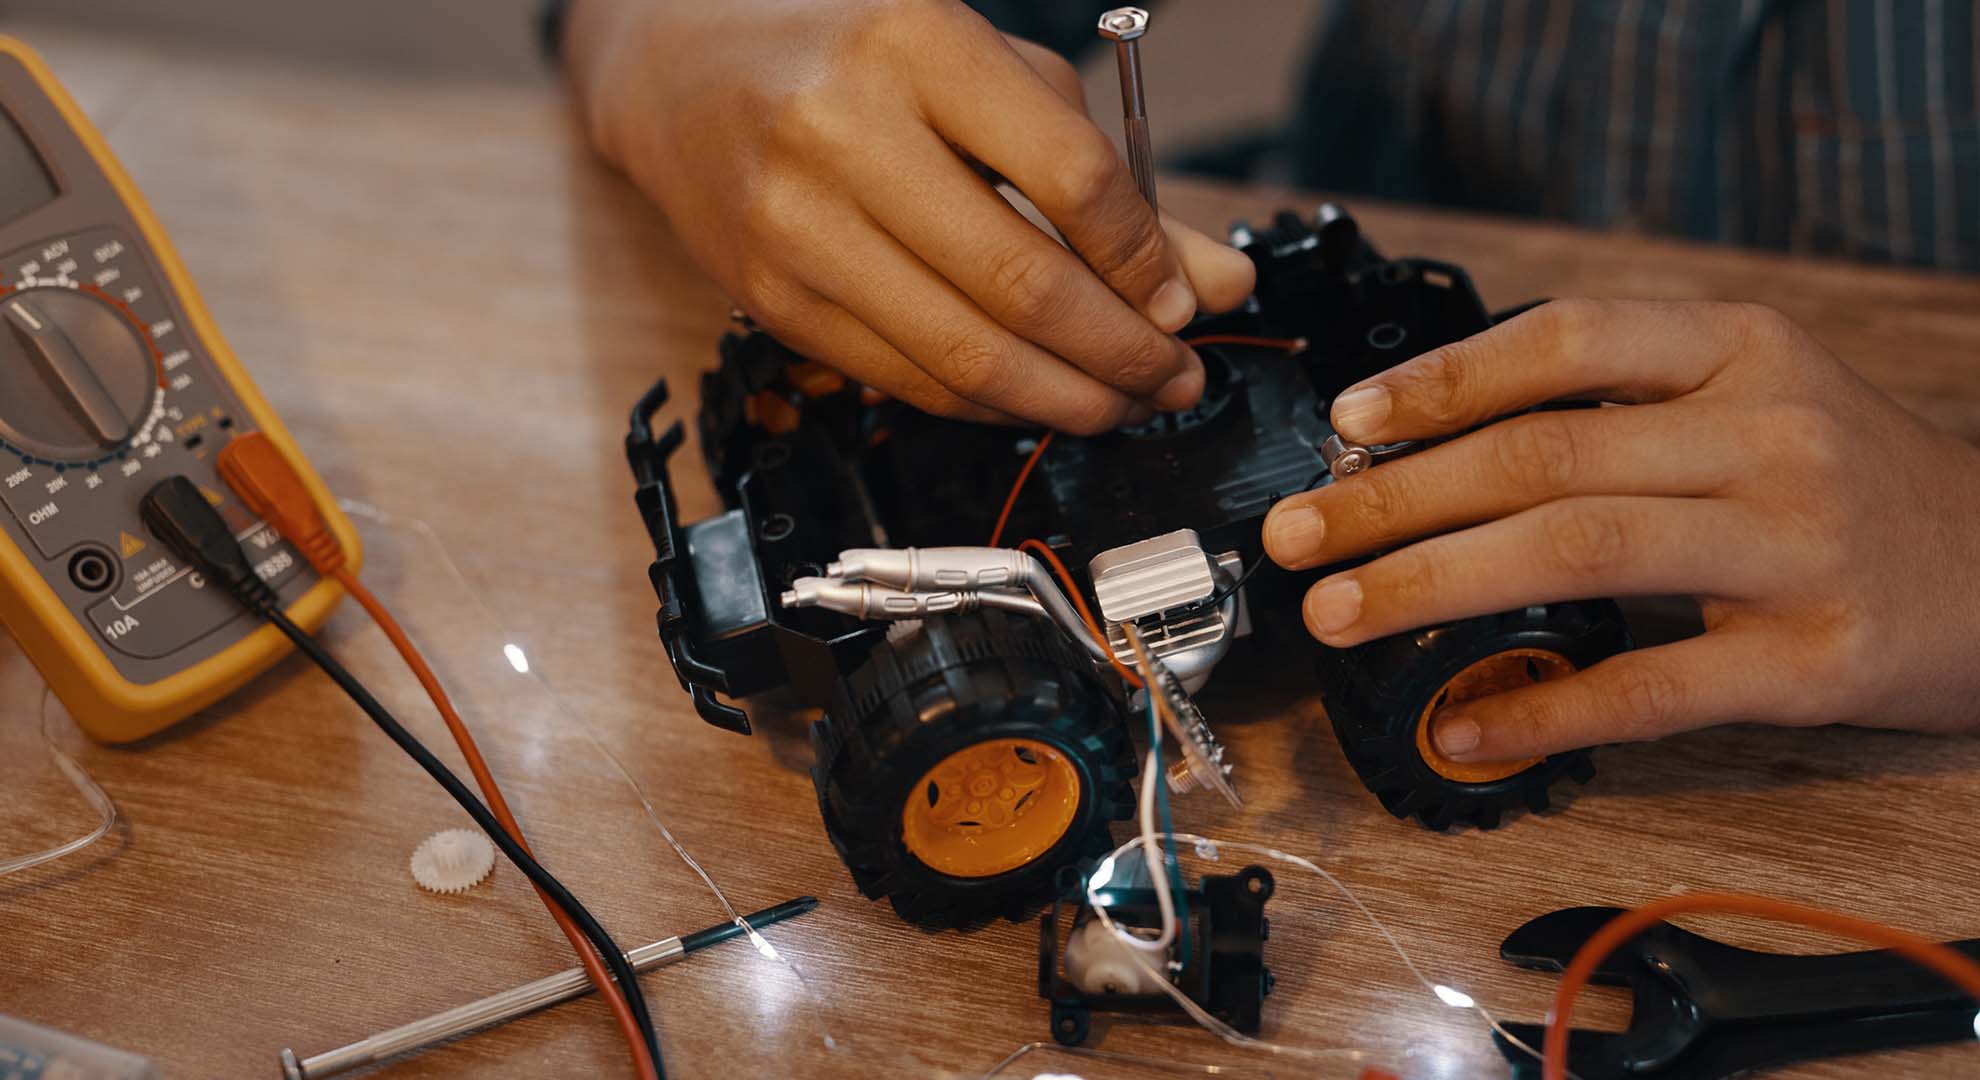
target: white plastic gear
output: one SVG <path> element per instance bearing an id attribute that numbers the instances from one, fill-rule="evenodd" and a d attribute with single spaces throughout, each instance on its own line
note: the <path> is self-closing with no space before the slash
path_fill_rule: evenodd
<path id="1" fill-rule="evenodd" d="M 494 845 L 484 833 L 473 829 L 455 828 L 440 831 L 426 838 L 414 851 L 409 862 L 410 872 L 420 887 L 434 893 L 449 894 L 463 892 L 484 880 L 492 870 L 496 853 Z"/>

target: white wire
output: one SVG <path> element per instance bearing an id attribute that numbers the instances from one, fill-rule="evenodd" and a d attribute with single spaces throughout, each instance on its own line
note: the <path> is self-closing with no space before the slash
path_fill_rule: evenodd
<path id="1" fill-rule="evenodd" d="M 1160 932 L 1156 938 L 1144 938 L 1127 929 L 1117 928 L 1113 931 L 1122 941 L 1137 949 L 1152 953 L 1165 953 L 1175 940 L 1178 930 L 1175 908 L 1155 817 L 1157 785 L 1165 779 L 1160 775 L 1158 749 L 1162 732 L 1151 690 L 1149 710 L 1152 743 L 1146 755 L 1139 796 L 1140 843 L 1142 847 L 1144 863 L 1156 895 L 1160 917 Z M 1094 881 L 1102 879 L 1096 874 L 1088 879 L 1088 903 L 1096 903 Z M 1147 678 L 1147 685 L 1154 686 L 1153 678 Z"/>
<path id="2" fill-rule="evenodd" d="M 1390 929 L 1337 877 L 1308 859 L 1265 846 L 1239 841 L 1217 841 L 1194 834 L 1172 833 L 1160 837 L 1171 841 L 1192 843 L 1202 857 L 1216 861 L 1222 849 L 1248 852 L 1300 867 L 1322 878 L 1361 913 L 1391 947 L 1413 977 L 1444 1005 L 1452 1004 L 1421 971 Z M 1355 1060 L 1376 1063 L 1367 1051 L 1332 1048 L 1308 1048 L 1270 1042 L 1245 1035 L 1204 1010 L 1178 988 L 1162 978 L 1159 985 L 1199 1024 L 1233 1045 L 1283 1055 L 1309 1058 L 1354 1055 Z M 1509 1032 L 1492 1013 L 1467 994 L 1470 1004 L 1462 1006 L 1476 1011 L 1492 1030 L 1509 1044 L 1539 1061 L 1541 1053 Z M 1142 841 L 1139 837 L 1117 848 L 1102 861 L 1104 866 Z M 1120 933 L 1101 904 L 1092 903 L 1093 910 L 1102 923 Z M 1141 956 L 1131 956 L 1131 960 L 1153 973 Z M 1580 1080 L 1570 1071 L 1570 1080 Z"/>
<path id="3" fill-rule="evenodd" d="M 40 704 L 41 733 L 53 762 L 101 817 L 98 825 L 89 832 L 57 846 L 39 852 L 0 860 L 0 877 L 51 862 L 86 848 L 109 833 L 116 819 L 116 805 L 84 768 L 59 746 L 49 728 L 52 711 L 49 707 L 53 699 L 52 690 L 44 688 Z"/>

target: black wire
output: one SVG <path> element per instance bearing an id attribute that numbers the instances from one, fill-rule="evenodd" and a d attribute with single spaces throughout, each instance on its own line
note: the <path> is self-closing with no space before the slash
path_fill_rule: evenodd
<path id="1" fill-rule="evenodd" d="M 614 977 L 637 1022 L 658 1076 L 665 1077 L 657 1036 L 634 970 L 618 945 L 577 899 L 506 832 L 486 806 L 378 701 L 320 642 L 294 623 L 276 606 L 258 611 L 315 663 L 372 719 L 374 723 L 454 798 L 523 874 L 565 912 L 591 942 Z"/>
<path id="2" fill-rule="evenodd" d="M 1234 582 L 1202 603 L 1202 607 L 1212 609 L 1219 607 L 1228 599 L 1242 589 L 1254 573 L 1266 563 L 1267 557 L 1262 553 L 1241 574 Z"/>

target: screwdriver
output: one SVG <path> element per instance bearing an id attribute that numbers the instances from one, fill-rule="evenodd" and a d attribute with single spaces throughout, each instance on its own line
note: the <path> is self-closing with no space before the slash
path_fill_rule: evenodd
<path id="1" fill-rule="evenodd" d="M 482 1028 L 498 1025 L 540 1009 L 584 995 L 594 988 L 583 969 L 575 967 L 302 1060 L 288 1047 L 279 1053 L 284 1080 L 320 1080 L 424 1049 Z M 705 948 L 742 935 L 744 929 L 732 921 L 687 935 L 672 937 L 626 952 L 626 958 L 636 972 L 670 964 Z M 806 895 L 744 917 L 751 929 L 760 929 L 811 911 L 820 901 Z"/>
<path id="2" fill-rule="evenodd" d="M 1149 12 L 1138 7 L 1123 7 L 1108 11 L 1101 16 L 1098 25 L 1100 36 L 1115 43 L 1123 103 L 1125 136 L 1130 169 L 1142 196 L 1153 210 L 1158 206 L 1155 186 L 1152 147 L 1141 76 L 1139 40 L 1146 32 L 1149 24 Z"/>

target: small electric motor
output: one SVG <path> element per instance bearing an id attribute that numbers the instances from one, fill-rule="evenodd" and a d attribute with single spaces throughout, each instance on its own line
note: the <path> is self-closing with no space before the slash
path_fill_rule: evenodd
<path id="1" fill-rule="evenodd" d="M 1208 875 L 1176 897 L 1178 909 L 1188 912 L 1167 955 L 1140 953 L 1104 924 L 1087 901 L 1087 879 L 1076 871 L 1061 875 L 1062 893 L 1041 920 L 1039 992 L 1050 1004 L 1052 1035 L 1061 1045 L 1079 1046 L 1089 1034 L 1092 1011 L 1141 1013 L 1182 1012 L 1181 1007 L 1162 984 L 1164 977 L 1183 995 L 1242 1034 L 1260 1030 L 1263 1001 L 1273 988 L 1273 976 L 1264 964 L 1263 949 L 1270 927 L 1263 908 L 1274 891 L 1274 879 L 1267 869 L 1253 864 L 1232 875 Z M 1132 886 L 1103 888 L 1095 893 L 1111 921 L 1122 928 L 1155 928 L 1162 920 L 1154 889 L 1138 883 Z M 1061 914 L 1068 906 L 1076 910 L 1062 949 L 1060 942 Z"/>

